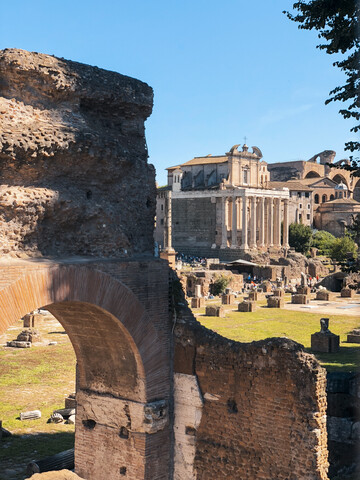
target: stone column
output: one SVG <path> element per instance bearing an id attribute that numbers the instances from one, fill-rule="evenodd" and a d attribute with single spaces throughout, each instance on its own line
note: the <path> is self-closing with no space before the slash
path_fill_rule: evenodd
<path id="1" fill-rule="evenodd" d="M 289 236 L 289 215 L 288 211 L 289 205 L 289 201 L 288 199 L 284 199 L 284 211 L 283 230 L 283 247 L 288 248 L 289 248 L 289 242 L 288 244 Z"/>
<path id="2" fill-rule="evenodd" d="M 269 247 L 273 246 L 273 222 L 274 218 L 273 213 L 273 199 L 271 198 L 269 198 L 268 211 L 268 245 Z"/>
<path id="3" fill-rule="evenodd" d="M 281 247 L 281 200 L 282 199 L 278 198 L 275 201 L 275 206 L 276 210 L 275 215 L 275 233 L 274 238 L 275 236 L 274 242 L 275 246 L 279 248 Z"/>
<path id="4" fill-rule="evenodd" d="M 252 196 L 254 197 L 251 197 L 251 203 L 250 232 L 250 242 L 249 247 L 252 248 L 256 248 L 257 244 L 256 243 L 256 224 L 257 226 L 256 217 L 256 196 Z"/>
<path id="5" fill-rule="evenodd" d="M 234 196 L 232 199 L 232 230 L 231 247 L 236 249 L 237 245 L 237 197 Z"/>
<path id="6" fill-rule="evenodd" d="M 242 200 L 242 238 L 241 249 L 246 250 L 248 249 L 248 235 L 247 214 L 247 197 L 243 197 Z"/>
<path id="7" fill-rule="evenodd" d="M 259 247 L 264 247 L 265 243 L 265 199 L 264 197 L 260 197 L 260 207 L 259 236 Z"/>
<path id="8" fill-rule="evenodd" d="M 222 230 L 222 235 L 221 244 L 220 248 L 227 248 L 227 202 L 227 198 L 222 196 L 221 200 L 222 216 L 222 226 L 221 224 Z"/>

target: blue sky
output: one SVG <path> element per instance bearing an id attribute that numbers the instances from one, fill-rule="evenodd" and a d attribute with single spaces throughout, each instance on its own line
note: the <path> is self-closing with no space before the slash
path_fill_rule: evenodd
<path id="1" fill-rule="evenodd" d="M 53 2 L 46 0 L 14 0 L 2 3 L 0 21 L 0 48 L 18 48 L 50 54 L 93 65 L 138 78 L 152 86 L 154 90 L 154 110 L 145 127 L 151 163 L 156 167 L 158 184 L 166 184 L 166 167 L 182 163 L 196 156 L 222 154 L 235 144 L 243 142 L 246 136 L 248 146 L 256 145 L 261 149 L 267 162 L 307 159 L 327 148 L 337 151 L 337 160 L 348 158 L 349 153 L 343 151 L 344 143 L 354 137 L 349 133 L 352 123 L 343 119 L 338 111 L 344 105 L 335 103 L 323 105 L 331 89 L 346 82 L 343 73 L 331 65 L 337 59 L 315 48 L 319 41 L 316 32 L 298 30 L 297 25 L 286 18 L 282 11 L 291 9 L 293 2 L 286 0 L 260 0 L 253 2 L 242 0 L 150 0 L 86 0 Z"/>

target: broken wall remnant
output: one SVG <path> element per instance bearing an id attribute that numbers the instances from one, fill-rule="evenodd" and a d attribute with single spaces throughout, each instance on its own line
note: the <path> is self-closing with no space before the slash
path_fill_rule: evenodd
<path id="1" fill-rule="evenodd" d="M 143 123 L 152 112 L 153 91 L 147 84 L 116 73 L 47 55 L 14 49 L 0 50 L 0 223 L 0 253 L 16 256 L 56 255 L 125 256 L 135 253 L 153 253 L 153 222 L 155 211 L 155 186 L 153 166 L 147 164 L 147 151 Z"/>
<path id="2" fill-rule="evenodd" d="M 177 414 L 186 417 L 188 409 L 192 409 L 192 423 L 188 425 L 185 421 L 176 432 L 180 442 L 175 439 L 175 451 L 183 449 L 183 442 L 187 440 L 193 447 L 192 451 L 189 446 L 182 460 L 175 464 L 176 479 L 226 480 L 247 479 L 279 479 L 294 478 L 310 480 L 327 480 L 326 392 L 326 372 L 312 355 L 305 353 L 300 345 L 288 339 L 275 338 L 249 344 L 242 344 L 222 337 L 200 326 L 185 307 L 178 307 L 175 331 L 175 350 L 174 367 L 175 375 L 191 379 L 194 390 L 199 389 L 201 395 L 188 396 L 186 406 L 175 405 L 175 419 Z M 189 467 L 191 451 L 193 456 L 193 467 Z M 194 417 L 199 421 L 196 427 Z"/>

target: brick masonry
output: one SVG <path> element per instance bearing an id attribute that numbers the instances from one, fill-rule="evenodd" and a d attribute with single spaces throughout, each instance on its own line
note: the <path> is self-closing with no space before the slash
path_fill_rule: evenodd
<path id="1" fill-rule="evenodd" d="M 2 331 L 30 311 L 42 307 L 48 309 L 62 323 L 72 342 L 78 361 L 78 388 L 77 395 L 78 413 L 76 421 L 75 456 L 76 471 L 80 476 L 91 480 L 106 474 L 106 478 L 121 479 L 120 467 L 126 467 L 126 478 L 131 480 L 146 479 L 168 479 L 172 468 L 171 425 L 169 414 L 172 400 L 171 359 L 171 327 L 168 308 L 168 268 L 165 262 L 154 259 L 128 262 L 99 260 L 87 260 L 58 263 L 42 259 L 29 261 L 17 260 L 0 262 L 2 285 L 0 292 L 0 327 Z M 153 401 L 163 400 L 166 420 L 154 427 L 154 431 L 149 431 L 148 426 L 154 424 L 160 419 L 145 418 L 145 408 L 153 409 Z"/>
<path id="2" fill-rule="evenodd" d="M 199 426 L 188 431 L 196 447 L 192 475 L 183 475 L 182 479 L 216 480 L 220 479 L 273 480 L 299 479 L 306 480 L 327 480 L 328 461 L 327 456 L 326 410 L 326 374 L 312 355 L 304 353 L 300 345 L 286 339 L 273 339 L 245 344 L 233 342 L 203 328 L 192 318 L 190 313 L 183 308 L 178 314 L 178 321 L 175 330 L 175 374 L 194 375 L 197 379 L 203 402 Z M 183 425 L 183 435 L 186 435 L 186 425 Z"/>

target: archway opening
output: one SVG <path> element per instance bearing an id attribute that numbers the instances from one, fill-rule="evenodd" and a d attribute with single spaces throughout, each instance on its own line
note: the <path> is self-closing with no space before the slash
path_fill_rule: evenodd
<path id="1" fill-rule="evenodd" d="M 118 478 L 121 471 L 126 473 L 127 478 L 143 480 L 165 478 L 168 474 L 171 445 L 168 415 L 168 402 L 170 387 L 169 375 L 170 369 L 168 341 L 157 333 L 156 319 L 149 317 L 141 303 L 128 287 L 113 277 L 94 269 L 78 266 L 51 266 L 42 270 L 33 271 L 0 290 L 0 328 L 2 332 L 26 313 L 37 308 L 44 308 L 54 315 L 68 333 L 75 352 L 78 366 L 76 400 L 77 406 L 75 428 L 75 472 L 88 480 L 100 478 Z"/>
<path id="2" fill-rule="evenodd" d="M 358 180 L 355 185 L 354 190 L 353 197 L 356 201 L 360 202 L 360 180 Z"/>
<path id="3" fill-rule="evenodd" d="M 316 178 L 320 177 L 320 174 L 319 173 L 314 171 L 311 171 L 307 173 L 305 177 L 306 178 Z"/>
<path id="4" fill-rule="evenodd" d="M 348 189 L 348 184 L 344 176 L 340 174 L 336 174 L 332 179 L 336 184 L 344 183 Z"/>

